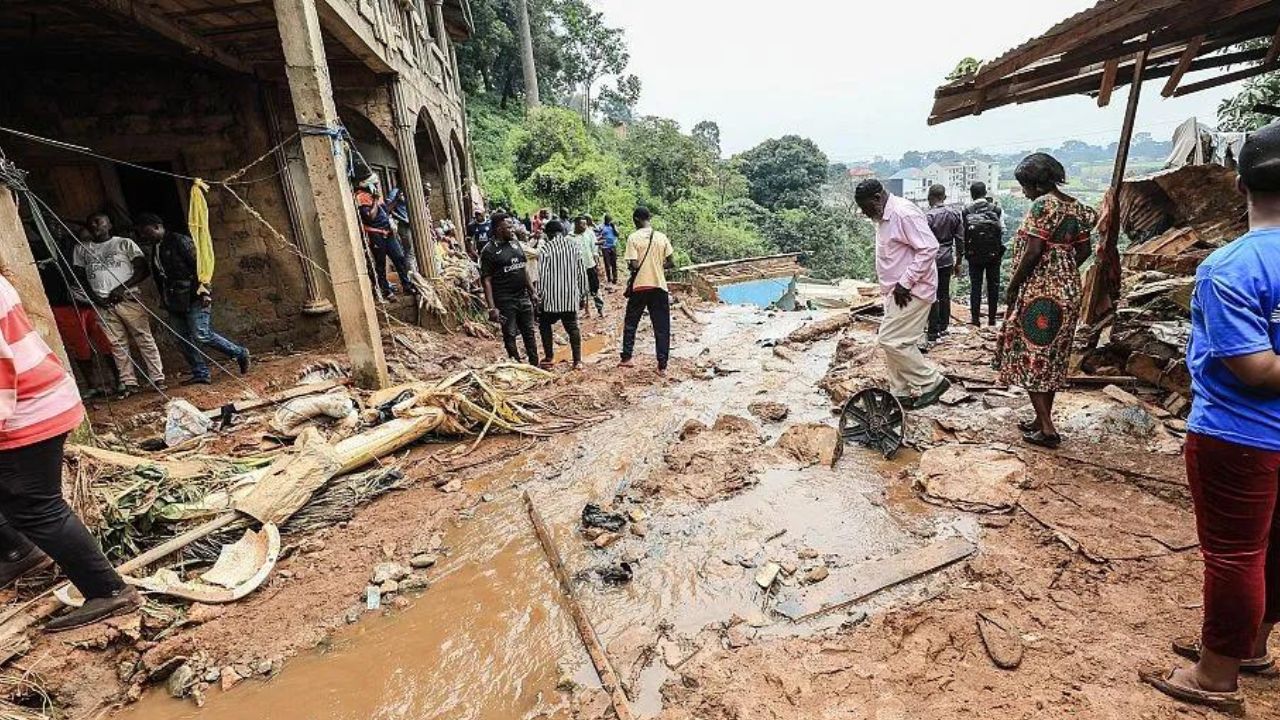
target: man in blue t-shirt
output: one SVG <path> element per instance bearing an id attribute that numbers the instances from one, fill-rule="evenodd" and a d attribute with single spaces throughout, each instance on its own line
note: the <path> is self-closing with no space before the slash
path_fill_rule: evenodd
<path id="1" fill-rule="evenodd" d="M 1280 616 L 1280 460 L 1280 123 L 1274 123 L 1251 136 L 1239 154 L 1239 186 L 1248 198 L 1250 232 L 1209 256 L 1198 269 L 1192 304 L 1192 333 L 1187 360 L 1193 382 L 1193 399 L 1185 455 L 1204 564 L 1204 621 L 1200 638 L 1174 641 L 1175 652 L 1198 661 L 1191 669 L 1143 672 L 1143 679 L 1172 697 L 1222 710 L 1243 712 L 1244 700 L 1236 685 L 1239 672 L 1268 672 L 1276 666 L 1266 644 Z"/>
<path id="2" fill-rule="evenodd" d="M 607 281 L 612 285 L 616 285 L 618 280 L 617 261 L 617 246 L 619 239 L 619 233 L 611 215 L 606 214 L 597 232 Z"/>

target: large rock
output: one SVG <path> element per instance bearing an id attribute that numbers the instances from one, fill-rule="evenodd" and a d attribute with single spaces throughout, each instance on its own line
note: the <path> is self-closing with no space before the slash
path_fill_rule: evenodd
<path id="1" fill-rule="evenodd" d="M 976 512 L 999 512 L 1011 510 L 1019 499 L 1026 482 L 1026 464 L 1012 452 L 991 447 L 967 445 L 948 445 L 930 449 L 923 454 L 919 462 L 920 486 L 926 498 Z"/>
<path id="2" fill-rule="evenodd" d="M 838 430 L 834 427 L 818 423 L 808 423 L 790 426 L 777 441 L 777 447 L 798 461 L 806 465 L 816 465 L 833 466 L 839 457 L 840 441 Z"/>

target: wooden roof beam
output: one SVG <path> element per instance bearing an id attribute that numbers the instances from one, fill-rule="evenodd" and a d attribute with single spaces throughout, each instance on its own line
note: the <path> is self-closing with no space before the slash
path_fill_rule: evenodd
<path id="1" fill-rule="evenodd" d="M 1119 60 L 1114 58 L 1107 61 L 1104 68 L 1099 94 L 1097 100 L 1098 107 L 1107 107 L 1110 103 L 1113 91 L 1115 87 L 1119 66 Z"/>
<path id="2" fill-rule="evenodd" d="M 1162 91 L 1162 96 L 1168 98 L 1173 96 L 1184 76 L 1199 53 L 1205 37 L 1201 35 L 1194 38 L 1189 42 L 1173 72 Z"/>
<path id="3" fill-rule="evenodd" d="M 87 0 L 90 5 L 141 26 L 151 35 L 180 46 L 192 54 L 237 72 L 252 75 L 252 68 L 240 58 L 225 51 L 216 45 L 176 24 L 137 0 Z"/>
<path id="4" fill-rule="evenodd" d="M 1175 97 L 1180 97 L 1234 82 L 1251 78 L 1275 70 L 1264 63 L 1259 65 L 1228 73 L 1179 87 L 1175 92 Z"/>

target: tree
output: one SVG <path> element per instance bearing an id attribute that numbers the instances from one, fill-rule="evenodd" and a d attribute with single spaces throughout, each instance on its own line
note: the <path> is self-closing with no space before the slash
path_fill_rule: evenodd
<path id="1" fill-rule="evenodd" d="M 703 145 L 693 138 L 682 133 L 674 120 L 647 116 L 631 126 L 624 149 L 624 155 L 628 165 L 636 175 L 643 179 L 652 193 L 669 205 L 688 197 L 694 186 L 708 179 L 711 158 Z"/>
<path id="2" fill-rule="evenodd" d="M 809 206 L 818 204 L 820 189 L 826 177 L 828 159 L 812 140 L 789 134 L 779 139 L 770 139 L 738 156 L 742 172 L 749 184 L 751 198 L 760 205 L 773 210 Z"/>
<path id="3" fill-rule="evenodd" d="M 513 141 L 513 174 L 517 182 L 525 182 L 542 166 L 550 162 L 558 155 L 570 160 L 582 161 L 595 154 L 585 124 L 577 114 L 563 109 L 544 107 L 530 112 L 524 127 L 518 132 Z"/>
<path id="4" fill-rule="evenodd" d="M 528 8 L 526 0 L 516 0 L 515 6 L 521 47 L 521 57 L 525 87 L 525 103 L 527 108 L 537 108 L 541 104 L 531 27 Z"/>
<path id="5" fill-rule="evenodd" d="M 1223 131 L 1238 132 L 1251 132 L 1259 129 L 1276 120 L 1275 116 L 1254 112 L 1255 107 L 1260 104 L 1275 106 L 1280 105 L 1280 72 L 1272 72 L 1246 80 L 1243 88 L 1237 95 L 1223 100 L 1218 109 L 1219 129 Z"/>
<path id="6" fill-rule="evenodd" d="M 641 94 L 641 82 L 639 77 L 633 74 L 618 77 L 615 86 L 603 88 L 599 95 L 598 107 L 602 116 L 612 125 L 617 126 L 631 123 L 634 119 L 635 109 Z"/>
<path id="7" fill-rule="evenodd" d="M 713 121 L 705 120 L 696 124 L 692 129 L 691 133 L 692 137 L 702 143 L 714 157 L 719 158 L 722 152 L 721 147 L 721 131 L 719 125 Z"/>
<path id="8" fill-rule="evenodd" d="M 909 151 L 903 154 L 900 164 L 901 168 L 921 168 L 926 164 L 924 155 L 917 151 Z"/>
<path id="9" fill-rule="evenodd" d="M 590 119 L 592 110 L 591 101 L 592 89 L 597 81 L 604 76 L 621 74 L 629 61 L 629 54 L 621 39 L 622 30 L 608 27 L 604 22 L 603 13 L 592 10 L 585 0 L 560 0 L 559 8 L 561 21 L 565 31 L 565 40 L 561 49 L 565 60 L 564 80 L 571 87 L 582 87 L 585 96 L 584 116 Z"/>

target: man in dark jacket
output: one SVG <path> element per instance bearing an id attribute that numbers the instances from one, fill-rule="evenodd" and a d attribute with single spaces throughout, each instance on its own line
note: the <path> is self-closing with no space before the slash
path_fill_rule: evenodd
<path id="1" fill-rule="evenodd" d="M 965 208 L 964 213 L 966 243 L 964 257 L 969 262 L 971 325 L 981 326 L 981 302 L 984 279 L 987 287 L 989 325 L 996 325 L 997 305 L 999 300 L 1001 263 L 1005 252 L 1002 210 L 988 197 L 985 183 L 975 182 L 970 189 L 973 202 Z"/>
<path id="2" fill-rule="evenodd" d="M 930 343 L 937 342 L 949 328 L 951 317 L 951 301 L 950 284 L 953 273 L 962 269 L 962 260 L 964 256 L 965 228 L 961 211 L 956 207 L 946 205 L 946 187 L 936 183 L 929 190 L 928 200 L 930 207 L 926 214 L 928 224 L 939 244 L 937 259 L 938 277 L 937 297 L 930 311 L 926 337 Z"/>
<path id="3" fill-rule="evenodd" d="M 136 227 L 140 239 L 151 246 L 151 263 L 161 302 L 168 312 L 172 328 L 179 336 L 179 347 L 191 369 L 191 376 L 182 385 L 210 384 L 211 378 L 205 348 L 211 348 L 236 361 L 240 374 L 247 374 L 250 364 L 249 351 L 215 332 L 211 325 L 212 301 L 211 288 L 201 286 L 198 280 L 195 244 L 191 237 L 167 231 L 162 219 L 154 214 L 144 213 L 137 218 Z"/>

